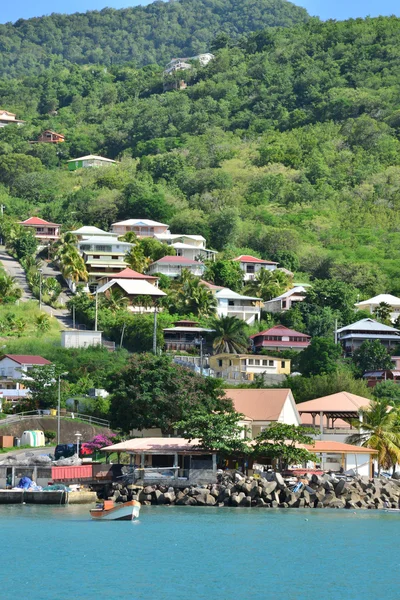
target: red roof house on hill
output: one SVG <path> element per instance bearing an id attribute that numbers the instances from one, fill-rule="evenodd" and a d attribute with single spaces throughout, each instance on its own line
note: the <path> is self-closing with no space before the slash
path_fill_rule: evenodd
<path id="1" fill-rule="evenodd" d="M 58 240 L 60 237 L 60 224 L 56 224 L 45 220 L 38 217 L 31 217 L 19 223 L 21 226 L 33 228 L 35 231 L 35 236 L 39 241 L 44 242 L 48 242 Z"/>
<path id="2" fill-rule="evenodd" d="M 244 280 L 246 281 L 254 279 L 255 275 L 263 268 L 267 270 L 272 271 L 276 269 L 279 263 L 273 261 L 260 259 L 249 255 L 241 255 L 232 260 L 239 262 L 242 269 L 244 273 Z"/>
<path id="3" fill-rule="evenodd" d="M 301 351 L 308 347 L 312 338 L 307 335 L 288 328 L 282 325 L 277 325 L 269 329 L 251 336 L 250 337 L 255 350 L 259 351 L 263 349 L 274 350 L 287 350 L 289 349 Z"/>
<path id="4" fill-rule="evenodd" d="M 107 277 L 107 274 L 99 278 L 98 282 L 99 286 L 100 286 L 114 279 L 139 280 L 147 281 L 149 283 L 157 286 L 158 278 L 153 276 L 140 273 L 133 270 L 127 267 L 118 273 L 110 273 Z"/>

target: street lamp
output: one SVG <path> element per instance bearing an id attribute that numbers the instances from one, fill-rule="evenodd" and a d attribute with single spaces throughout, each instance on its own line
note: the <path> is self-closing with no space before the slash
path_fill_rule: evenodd
<path id="1" fill-rule="evenodd" d="M 42 277 L 43 269 L 41 268 L 38 269 L 39 275 L 39 309 L 41 312 L 42 306 Z"/>
<path id="2" fill-rule="evenodd" d="M 198 346 L 200 346 L 200 374 L 203 375 L 203 345 L 204 341 L 205 341 L 203 337 L 200 337 L 195 340 L 195 344 Z"/>
<path id="3" fill-rule="evenodd" d="M 61 377 L 68 375 L 68 372 L 63 372 L 58 375 L 58 401 L 57 422 L 57 444 L 60 444 L 60 440 L 61 420 L 61 413 L 60 415 L 61 407 Z"/>
<path id="4" fill-rule="evenodd" d="M 98 287 L 96 287 L 95 296 L 95 330 L 97 333 L 98 323 Z"/>
<path id="5" fill-rule="evenodd" d="M 79 459 L 79 449 L 80 439 L 82 436 L 83 435 L 79 432 L 76 432 L 75 435 L 77 442 L 77 451 L 76 453 Z"/>

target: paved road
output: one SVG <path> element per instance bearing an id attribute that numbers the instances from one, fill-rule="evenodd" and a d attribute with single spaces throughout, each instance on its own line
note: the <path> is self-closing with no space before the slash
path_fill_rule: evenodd
<path id="1" fill-rule="evenodd" d="M 14 278 L 22 290 L 22 295 L 21 300 L 24 302 L 30 300 L 36 300 L 29 288 L 24 271 L 19 263 L 5 251 L 4 247 L 0 247 L 0 261 L 7 272 Z M 62 327 L 72 328 L 72 321 L 68 309 L 55 309 L 49 306 L 42 304 L 43 311 L 56 318 L 60 323 Z M 45 262 L 43 262 L 43 277 L 51 276 L 55 277 L 61 273 Z M 67 295 L 63 292 L 60 297 L 60 301 L 65 303 L 68 299 Z"/>

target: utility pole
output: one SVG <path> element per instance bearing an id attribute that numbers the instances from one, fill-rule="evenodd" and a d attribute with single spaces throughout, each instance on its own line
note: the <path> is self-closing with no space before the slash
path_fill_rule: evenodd
<path id="1" fill-rule="evenodd" d="M 43 269 L 39 269 L 39 308 L 40 312 L 42 309 L 42 277 Z"/>
<path id="2" fill-rule="evenodd" d="M 76 327 L 75 312 L 75 307 L 74 303 L 72 307 L 73 321 L 73 329 L 77 328 Z"/>
<path id="3" fill-rule="evenodd" d="M 95 297 L 95 330 L 97 333 L 98 327 L 98 288 L 96 288 Z"/>
<path id="4" fill-rule="evenodd" d="M 200 339 L 200 373 L 202 377 L 203 375 L 203 342 L 204 340 L 201 336 Z"/>
<path id="5" fill-rule="evenodd" d="M 2 204 L 0 204 L 1 218 L 3 218 L 5 206 Z M 3 245 L 3 238 L 1 234 L 0 239 L 0 245 Z"/>
<path id="6" fill-rule="evenodd" d="M 125 329 L 126 324 L 124 321 L 122 330 L 121 334 L 120 343 L 120 348 L 122 348 L 123 341 Z"/>
<path id="7" fill-rule="evenodd" d="M 158 307 L 154 306 L 154 317 L 153 336 L 153 352 L 156 356 L 157 352 L 157 308 Z"/>
<path id="8" fill-rule="evenodd" d="M 57 421 L 57 444 L 60 444 L 60 440 L 61 420 L 61 377 L 64 376 L 68 375 L 68 372 L 65 372 L 58 375 L 58 400 Z"/>
<path id="9" fill-rule="evenodd" d="M 337 332 L 338 322 L 336 318 L 335 320 L 335 324 L 334 339 L 336 345 L 338 343 L 337 338 Z"/>

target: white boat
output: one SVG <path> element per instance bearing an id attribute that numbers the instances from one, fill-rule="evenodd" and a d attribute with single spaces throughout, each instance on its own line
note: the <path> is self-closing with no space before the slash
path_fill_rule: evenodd
<path id="1" fill-rule="evenodd" d="M 114 502 L 110 500 L 106 500 L 89 511 L 92 519 L 100 521 L 117 520 L 133 520 L 139 518 L 141 503 L 135 500 L 124 503 L 114 504 Z"/>

